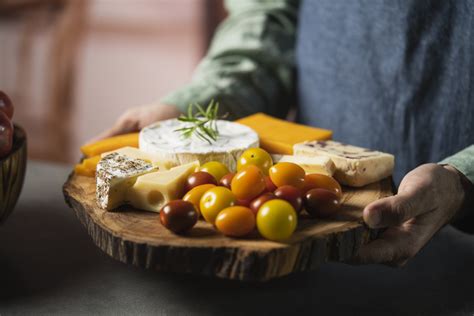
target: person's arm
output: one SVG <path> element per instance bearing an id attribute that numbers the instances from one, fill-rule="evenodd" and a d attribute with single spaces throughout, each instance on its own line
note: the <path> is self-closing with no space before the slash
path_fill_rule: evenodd
<path id="1" fill-rule="evenodd" d="M 230 120 L 258 112 L 265 112 L 282 118 L 286 115 L 290 106 L 295 104 L 295 54 L 296 28 L 299 0 L 228 0 L 225 4 L 230 15 L 219 27 L 214 37 L 209 51 L 196 70 L 192 80 L 189 84 L 173 92 L 164 98 L 154 103 L 130 109 L 121 115 L 112 127 L 99 135 L 96 140 L 120 134 L 137 131 L 156 121 L 173 118 L 186 111 L 190 103 L 198 103 L 204 107 L 213 99 L 220 103 L 220 114 L 228 113 Z"/>
<path id="2" fill-rule="evenodd" d="M 463 150 L 441 161 L 440 164 L 448 165 L 456 169 L 459 173 L 461 180 L 463 186 L 467 192 L 466 199 L 463 206 L 451 223 L 452 225 L 465 232 L 474 233 L 474 145 L 471 145 Z"/>
<path id="3" fill-rule="evenodd" d="M 296 24 L 299 1 L 281 0 L 264 1 L 248 0 L 227 0 L 226 5 L 229 15 L 218 28 L 208 52 L 197 68 L 190 84 L 175 91 L 160 101 L 163 103 L 175 105 L 184 113 L 190 103 L 198 103 L 205 106 L 212 99 L 220 103 L 221 113 L 229 112 L 231 118 L 236 118 L 257 112 L 263 112 L 283 118 L 287 113 L 290 105 L 294 104 L 295 86 L 295 55 Z"/>

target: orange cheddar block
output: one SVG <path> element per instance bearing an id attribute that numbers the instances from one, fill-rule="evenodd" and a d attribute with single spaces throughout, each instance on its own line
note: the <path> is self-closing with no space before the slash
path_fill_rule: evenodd
<path id="1" fill-rule="evenodd" d="M 253 129 L 258 133 L 260 140 L 260 147 L 273 154 L 293 155 L 293 145 L 304 141 L 319 140 L 329 140 L 332 136 L 332 131 L 324 129 L 307 126 L 282 120 L 262 113 L 258 113 L 235 121 Z"/>
<path id="2" fill-rule="evenodd" d="M 96 155 L 98 156 L 92 156 L 94 157 L 87 158 L 82 161 L 82 163 L 85 167 L 86 168 L 94 171 L 95 172 L 98 162 L 101 160 L 101 155 Z"/>
<path id="3" fill-rule="evenodd" d="M 91 169 L 87 168 L 84 164 L 76 164 L 74 170 L 77 175 L 80 175 L 90 177 L 94 177 L 95 175 L 95 169 Z"/>
<path id="4" fill-rule="evenodd" d="M 92 143 L 87 144 L 81 147 L 81 151 L 85 156 L 90 157 L 97 156 L 103 153 L 115 150 L 119 148 L 128 146 L 130 147 L 134 147 L 138 148 L 139 133 L 131 133 L 127 134 L 121 135 L 105 139 Z"/>

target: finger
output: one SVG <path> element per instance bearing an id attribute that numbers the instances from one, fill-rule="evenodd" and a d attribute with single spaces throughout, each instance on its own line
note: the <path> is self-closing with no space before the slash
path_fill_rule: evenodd
<path id="1" fill-rule="evenodd" d="M 381 199 L 373 202 L 364 208 L 363 215 L 364 221 L 372 228 L 379 228 L 400 225 L 410 219 L 430 211 L 425 200 L 425 195 L 422 190 L 417 190 L 419 191 L 404 192 L 394 196 Z"/>
<path id="2" fill-rule="evenodd" d="M 417 246 L 409 241 L 411 240 L 412 232 L 406 230 L 402 227 L 395 228 L 389 228 L 381 235 L 379 239 L 374 240 L 361 247 L 353 259 L 351 263 L 360 264 L 384 264 L 392 266 L 403 266 L 408 260 L 410 258 L 416 254 L 417 250 Z"/>

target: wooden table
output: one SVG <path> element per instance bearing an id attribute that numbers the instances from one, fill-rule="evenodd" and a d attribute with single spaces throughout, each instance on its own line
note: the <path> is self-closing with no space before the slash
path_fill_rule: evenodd
<path id="1" fill-rule="evenodd" d="M 472 315 L 474 308 L 474 236 L 463 234 L 450 227 L 443 229 L 427 247 L 403 269 L 394 269 L 382 266 L 350 266 L 342 264 L 324 264 L 318 271 L 297 274 L 261 284 L 245 283 L 200 277 L 167 274 L 144 270 L 115 261 L 100 251 L 92 242 L 72 211 L 64 204 L 61 188 L 71 166 L 58 166 L 30 161 L 24 190 L 16 210 L 0 230 L 0 315 L 19 314 L 135 314 L 196 315 L 258 314 L 263 315 L 301 314 L 305 312 L 313 314 L 370 315 L 391 314 L 412 315 Z"/>

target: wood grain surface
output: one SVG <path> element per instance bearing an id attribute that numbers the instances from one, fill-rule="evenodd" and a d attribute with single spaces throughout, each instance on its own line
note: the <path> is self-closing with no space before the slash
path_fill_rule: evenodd
<path id="1" fill-rule="evenodd" d="M 324 261 L 346 261 L 364 244 L 375 237 L 376 232 L 369 229 L 361 222 L 362 209 L 371 202 L 380 198 L 392 195 L 392 187 L 390 178 L 358 189 L 344 188 L 342 212 L 335 218 L 328 220 L 312 219 L 304 215 L 300 216 L 297 230 L 287 242 L 275 242 L 266 240 L 255 234 L 245 239 L 235 239 L 226 237 L 218 232 L 209 224 L 201 220 L 187 235 L 176 235 L 164 228 L 159 222 L 159 214 L 141 211 L 125 206 L 112 212 L 103 210 L 97 206 L 95 198 L 95 179 L 72 174 L 64 185 L 64 194 L 67 204 L 75 210 L 77 216 L 86 228 L 96 245 L 109 255 L 120 261 L 149 269 L 174 272 L 199 274 L 224 278 L 249 281 L 264 281 L 294 272 L 315 269 Z"/>

